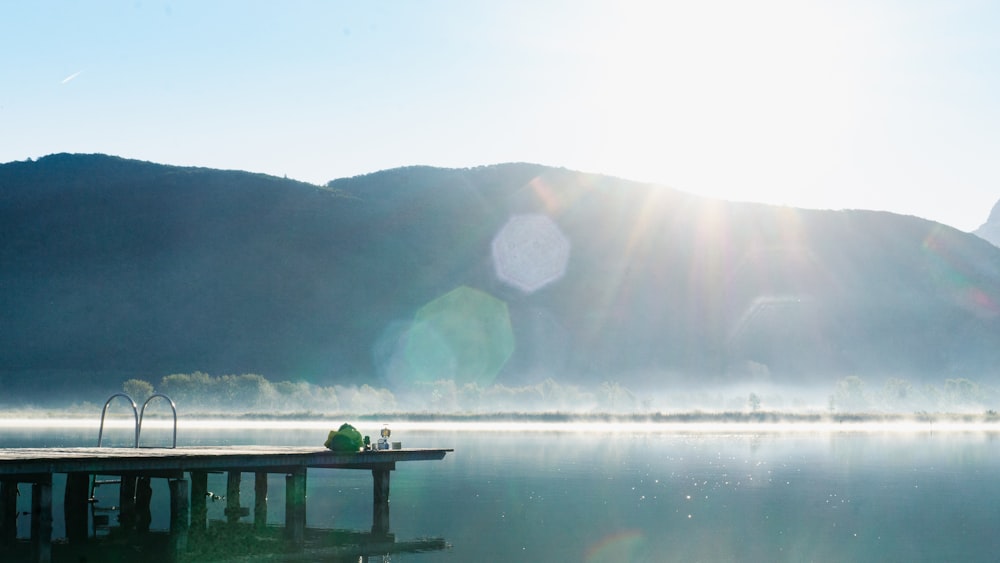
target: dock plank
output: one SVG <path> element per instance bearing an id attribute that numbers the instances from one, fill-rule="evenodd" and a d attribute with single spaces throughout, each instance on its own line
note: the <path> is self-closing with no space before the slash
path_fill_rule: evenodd
<path id="1" fill-rule="evenodd" d="M 407 449 L 358 452 L 338 452 L 310 446 L 210 446 L 163 448 L 82 447 L 66 448 L 16 448 L 0 449 L 0 477 L 21 475 L 83 472 L 108 474 L 151 471 L 221 471 L 242 470 L 279 471 L 292 467 L 369 469 L 391 467 L 400 462 L 443 459 L 453 449 Z"/>

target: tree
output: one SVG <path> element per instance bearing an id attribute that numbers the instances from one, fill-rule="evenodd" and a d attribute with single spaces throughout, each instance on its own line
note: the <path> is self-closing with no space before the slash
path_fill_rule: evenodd
<path id="1" fill-rule="evenodd" d="M 628 400 L 630 406 L 634 405 L 635 399 L 635 395 L 629 390 L 616 381 L 612 382 L 606 381 L 601 384 L 601 391 L 604 399 L 610 408 L 610 412 L 616 412 L 620 405 L 622 399 Z"/>
<path id="2" fill-rule="evenodd" d="M 748 400 L 748 403 L 750 407 L 752 412 L 756 412 L 759 411 L 761 404 L 761 398 L 755 393 L 750 393 Z"/>
<path id="3" fill-rule="evenodd" d="M 396 400 L 393 394 L 389 390 L 380 388 L 375 388 L 367 384 L 363 384 L 360 388 L 354 389 L 350 396 L 350 405 L 354 412 L 359 413 L 385 412 L 393 410 L 396 405 Z"/>
<path id="4" fill-rule="evenodd" d="M 946 379 L 944 389 L 944 394 L 948 401 L 948 408 L 959 410 L 973 408 L 977 409 L 981 407 L 986 398 L 984 392 L 976 382 L 964 378 Z"/>
<path id="5" fill-rule="evenodd" d="M 870 405 L 865 393 L 863 380 L 857 376 L 849 376 L 842 379 L 837 383 L 837 387 L 834 396 L 835 403 L 843 412 L 860 412 L 867 411 Z"/>
<path id="6" fill-rule="evenodd" d="M 203 372 L 196 372 L 189 374 L 172 374 L 162 378 L 160 388 L 173 399 L 176 403 L 194 406 L 204 406 L 213 405 L 219 402 L 214 393 L 214 387 L 218 380 Z"/>
<path id="7" fill-rule="evenodd" d="M 244 410 L 261 406 L 272 393 L 273 389 L 270 383 L 263 376 L 256 374 L 244 374 L 242 375 L 224 375 L 217 381 L 221 391 L 220 398 L 223 402 L 223 406 L 236 410 Z"/>
<path id="8" fill-rule="evenodd" d="M 131 397 L 135 401 L 140 404 L 147 400 L 154 392 L 154 388 L 152 384 L 144 380 L 132 378 L 123 383 L 123 391 Z"/>
<path id="9" fill-rule="evenodd" d="M 882 390 L 882 400 L 890 407 L 899 409 L 911 404 L 915 399 L 913 386 L 906 380 L 899 378 L 890 378 L 885 383 Z"/>

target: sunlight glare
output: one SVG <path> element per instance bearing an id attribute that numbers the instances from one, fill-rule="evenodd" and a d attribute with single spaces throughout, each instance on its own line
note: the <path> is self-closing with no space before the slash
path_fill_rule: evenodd
<path id="1" fill-rule="evenodd" d="M 715 197 L 803 205 L 811 186 L 839 162 L 840 155 L 849 149 L 847 138 L 852 123 L 851 62 L 856 55 L 843 26 L 839 26 L 833 10 L 816 4 L 785 1 L 746 3 L 725 0 L 694 3 L 657 3 L 629 2 L 609 16 L 608 33 L 592 47 L 597 58 L 592 105 L 601 109 L 598 129 L 605 140 L 599 170 L 630 170 L 632 176 Z"/>

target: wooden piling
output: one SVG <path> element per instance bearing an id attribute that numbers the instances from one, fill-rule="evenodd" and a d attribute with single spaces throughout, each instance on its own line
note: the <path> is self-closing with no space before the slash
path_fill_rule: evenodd
<path id="1" fill-rule="evenodd" d="M 257 471 L 255 475 L 254 502 L 254 527 L 258 530 L 263 530 L 267 524 L 267 504 L 268 482 L 268 473 Z"/>
<path id="2" fill-rule="evenodd" d="M 187 546 L 189 522 L 189 485 L 187 480 L 181 479 L 173 479 L 169 481 L 170 499 L 170 543 L 172 551 L 176 554 L 181 553 L 186 550 Z"/>
<path id="3" fill-rule="evenodd" d="M 119 513 L 118 517 L 121 528 L 127 532 L 135 531 L 136 515 L 135 499 L 137 479 L 135 475 L 122 475 L 119 492 Z"/>
<path id="4" fill-rule="evenodd" d="M 240 518 L 242 514 L 240 502 L 241 471 L 229 471 L 227 476 L 226 505 L 225 513 L 228 523 L 236 523 Z"/>
<path id="5" fill-rule="evenodd" d="M 52 510 L 52 478 L 51 474 L 35 476 L 32 486 L 31 536 L 32 557 L 36 563 L 49 563 L 51 558 Z"/>
<path id="6" fill-rule="evenodd" d="M 75 472 L 67 474 L 66 486 L 64 493 L 64 514 L 67 539 L 74 544 L 85 542 L 88 536 L 88 516 L 90 477 L 88 473 Z"/>
<path id="7" fill-rule="evenodd" d="M 147 476 L 139 476 L 136 481 L 136 530 L 140 532 L 148 532 L 152 519 L 150 506 L 152 497 L 151 478 Z"/>
<path id="8" fill-rule="evenodd" d="M 0 546 L 7 546 L 11 545 L 16 541 L 17 525 L 17 500 L 18 490 L 16 481 L 4 480 L 0 482 Z"/>
<path id="9" fill-rule="evenodd" d="M 207 482 L 208 472 L 200 471 L 190 471 L 191 491 L 190 495 L 191 509 L 191 517 L 190 526 L 193 534 L 203 534 L 207 528 L 207 495 L 208 495 Z"/>
<path id="10" fill-rule="evenodd" d="M 306 518 L 306 470 L 302 468 L 286 475 L 286 496 L 285 531 L 287 539 L 295 546 L 300 547 L 304 546 Z"/>
<path id="11" fill-rule="evenodd" d="M 389 505 L 390 479 L 390 469 L 386 468 L 378 468 L 372 469 L 373 483 L 373 521 L 371 530 L 373 534 L 381 535 L 388 534 L 390 528 Z"/>

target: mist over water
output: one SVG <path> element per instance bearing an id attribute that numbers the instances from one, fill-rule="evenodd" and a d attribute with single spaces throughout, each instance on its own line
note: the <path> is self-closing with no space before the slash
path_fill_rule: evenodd
<path id="1" fill-rule="evenodd" d="M 0 402 L 3 411 L 38 418 L 70 413 L 76 416 L 99 416 L 102 405 L 96 401 L 122 389 L 140 405 L 154 392 L 165 394 L 174 401 L 181 417 L 227 414 L 266 417 L 302 417 L 395 415 L 494 416 L 502 412 L 512 417 L 556 414 L 567 417 L 622 416 L 678 416 L 691 413 L 725 416 L 895 416 L 978 415 L 988 420 L 997 417 L 1000 394 L 991 384 L 965 378 L 946 378 L 936 381 L 890 377 L 845 376 L 825 384 L 780 384 L 761 378 L 735 383 L 686 383 L 667 374 L 627 375 L 598 382 L 572 382 L 542 377 L 528 384 L 475 379 L 491 372 L 487 369 L 463 379 L 432 378 L 425 373 L 412 379 L 413 372 L 399 371 L 401 378 L 378 385 L 322 385 L 304 381 L 272 381 L 258 374 L 214 375 L 201 372 L 171 374 L 156 381 L 125 379 L 119 388 L 104 386 L 104 390 L 70 395 L 35 394 L 23 400 Z M 156 400 L 147 406 L 152 416 L 170 416 L 169 403 Z M 132 416 L 126 401 L 111 401 L 108 413 Z M 464 329 L 458 325 L 450 329 L 460 334 Z"/>
<path id="2" fill-rule="evenodd" d="M 400 463 L 392 474 L 391 529 L 398 539 L 440 537 L 451 547 L 434 553 L 393 554 L 393 561 L 991 561 L 995 554 L 995 530 L 1000 527 L 1000 484 L 993 477 L 1000 469 L 999 431 L 991 425 L 896 424 L 417 423 L 386 421 L 354 421 L 363 434 L 376 435 L 383 422 L 393 427 L 393 438 L 404 446 L 455 448 L 443 461 Z M 366 530 L 371 524 L 371 476 L 365 471 L 309 470 L 308 487 L 308 525 L 317 527 Z M 330 424 L 323 421 L 187 421 L 180 425 L 179 445 L 251 444 L 320 445 Z M 95 445 L 92 428 L 8 427 L 0 430 L 0 446 Z M 153 529 L 167 527 L 166 490 L 154 481 Z M 270 486 L 269 501 L 275 509 L 268 522 L 281 525 L 283 485 L 278 481 Z M 110 437 L 127 443 L 128 427 L 114 426 Z M 225 475 L 211 476 L 210 490 L 225 490 Z M 210 519 L 221 519 L 224 503 L 209 503 Z M 61 508 L 55 510 L 55 537 L 63 533 Z M 252 505 L 252 487 L 242 493 L 244 506 Z M 53 498 L 61 499 L 61 481 L 57 477 Z M 149 438 L 164 427 L 153 425 Z"/>

